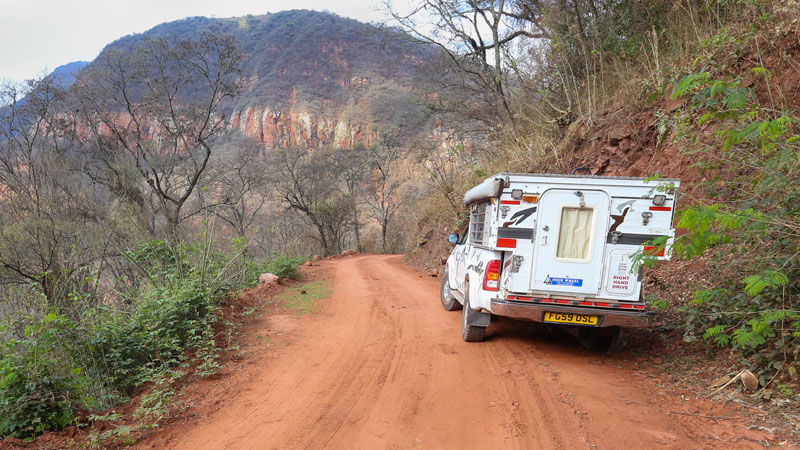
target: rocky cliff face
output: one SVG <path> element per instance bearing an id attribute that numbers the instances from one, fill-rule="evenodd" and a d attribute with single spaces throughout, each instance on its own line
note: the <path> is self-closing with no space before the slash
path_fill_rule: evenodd
<path id="1" fill-rule="evenodd" d="M 223 106 L 221 112 L 229 130 L 238 131 L 270 148 L 301 146 L 312 148 L 327 146 L 342 148 L 375 143 L 379 133 L 418 122 L 419 112 L 418 103 L 412 91 L 418 87 L 418 67 L 436 55 L 432 48 L 414 44 L 396 31 L 379 28 L 331 14 L 312 11 L 296 10 L 271 14 L 222 19 L 198 17 L 162 24 L 140 35 L 130 35 L 111 44 L 106 48 L 129 49 L 144 37 L 172 39 L 199 38 L 201 32 L 212 25 L 235 37 L 243 49 L 245 57 L 241 65 L 241 94 Z"/>
<path id="2" fill-rule="evenodd" d="M 368 146 L 375 142 L 378 133 L 367 124 L 349 120 L 341 117 L 316 115 L 305 111 L 273 111 L 267 107 L 250 107 L 234 110 L 228 122 L 228 129 L 237 130 L 246 136 L 263 144 L 268 148 L 276 148 L 298 146 L 314 148 L 322 146 L 333 146 L 337 148 L 348 148 L 358 144 Z"/>

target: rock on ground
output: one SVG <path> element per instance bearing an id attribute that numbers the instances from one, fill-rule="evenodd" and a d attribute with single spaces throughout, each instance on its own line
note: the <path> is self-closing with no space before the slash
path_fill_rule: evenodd
<path id="1" fill-rule="evenodd" d="M 281 278 L 274 274 L 270 273 L 265 273 L 259 276 L 259 282 L 263 285 L 270 285 L 275 283 Z"/>

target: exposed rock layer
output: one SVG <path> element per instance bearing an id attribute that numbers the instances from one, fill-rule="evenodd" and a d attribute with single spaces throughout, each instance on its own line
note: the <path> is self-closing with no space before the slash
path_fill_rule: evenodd
<path id="1" fill-rule="evenodd" d="M 281 147 L 302 146 L 314 148 L 321 146 L 330 145 L 340 148 L 348 148 L 358 143 L 367 146 L 375 142 L 377 135 L 376 131 L 371 129 L 368 124 L 349 120 L 341 117 L 328 117 L 316 116 L 308 112 L 301 111 L 277 112 L 265 107 L 247 107 L 233 112 L 228 123 L 228 129 L 237 130 L 246 136 L 252 138 L 270 148 Z"/>

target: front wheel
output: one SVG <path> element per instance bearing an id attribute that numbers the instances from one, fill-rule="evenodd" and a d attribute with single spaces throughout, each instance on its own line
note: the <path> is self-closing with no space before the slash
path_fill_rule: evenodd
<path id="1" fill-rule="evenodd" d="M 469 306 L 469 287 L 468 283 L 465 283 L 464 302 L 462 314 L 462 339 L 466 342 L 480 342 L 484 340 L 486 329 L 487 327 L 471 325 L 469 323 L 469 318 L 470 314 L 476 314 L 476 312 L 471 310 Z"/>
<path id="2" fill-rule="evenodd" d="M 460 309 L 461 305 L 452 295 L 449 283 L 449 279 L 448 272 L 447 267 L 442 277 L 440 292 L 440 298 L 443 308 L 448 311 L 454 311 Z"/>

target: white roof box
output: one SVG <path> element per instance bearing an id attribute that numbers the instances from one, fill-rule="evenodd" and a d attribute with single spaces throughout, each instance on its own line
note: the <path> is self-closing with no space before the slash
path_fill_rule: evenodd
<path id="1" fill-rule="evenodd" d="M 489 179 L 467 191 L 464 197 L 464 204 L 468 206 L 468 205 L 492 198 L 498 197 L 502 192 L 505 181 L 503 178 L 492 178 L 494 179 Z"/>

